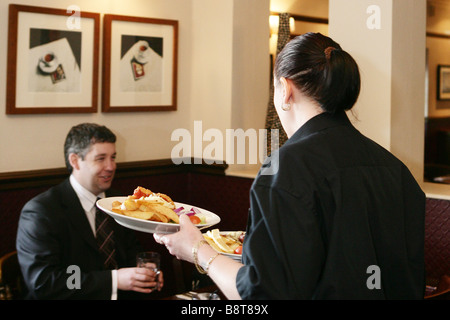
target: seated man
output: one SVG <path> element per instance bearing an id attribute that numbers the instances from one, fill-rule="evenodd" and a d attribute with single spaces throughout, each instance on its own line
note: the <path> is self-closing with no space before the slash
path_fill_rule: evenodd
<path id="1" fill-rule="evenodd" d="M 66 166 L 71 174 L 65 181 L 32 199 L 24 206 L 20 217 L 16 245 L 23 276 L 29 292 L 28 299 L 116 299 L 126 291 L 149 293 L 155 285 L 155 273 L 148 269 L 136 267 L 136 254 L 140 247 L 133 231 L 119 225 L 107 215 L 96 208 L 95 203 L 97 199 L 110 195 L 109 189 L 115 174 L 116 164 L 115 136 L 108 128 L 94 124 L 81 124 L 72 128 L 66 138 L 64 149 Z M 109 230 L 103 230 L 103 226 L 96 226 L 96 214 L 103 218 L 103 225 L 110 226 Z M 163 279 L 160 273 L 158 289 L 161 289 Z M 101 236 L 106 232 L 108 236 L 106 242 Z"/>

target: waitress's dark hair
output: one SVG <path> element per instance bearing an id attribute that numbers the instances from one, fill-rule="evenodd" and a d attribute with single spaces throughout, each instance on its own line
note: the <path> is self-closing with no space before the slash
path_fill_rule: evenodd
<path id="1" fill-rule="evenodd" d="M 360 89 L 360 76 L 358 67 L 356 62 L 347 52 L 343 51 L 339 44 L 334 41 L 330 38 L 318 33 L 307 33 L 296 37 L 286 44 L 282 51 L 277 56 L 274 68 L 274 76 L 277 82 L 282 77 L 292 80 L 297 88 L 309 97 L 317 101 L 325 112 L 334 113 L 344 110 L 350 110 L 355 103 L 359 95 Z"/>

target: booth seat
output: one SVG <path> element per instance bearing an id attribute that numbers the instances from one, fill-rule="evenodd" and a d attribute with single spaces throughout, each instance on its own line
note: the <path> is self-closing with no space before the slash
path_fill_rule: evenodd
<path id="1" fill-rule="evenodd" d="M 228 165 L 184 164 L 175 166 L 170 159 L 137 162 L 119 163 L 113 188 L 122 191 L 124 195 L 131 194 L 137 186 L 143 186 L 157 192 L 168 194 L 174 201 L 191 204 L 215 213 L 221 217 L 221 221 L 216 227 L 222 230 L 245 230 L 249 205 L 249 192 L 253 179 L 229 176 L 224 173 Z M 28 200 L 68 177 L 65 168 L 54 169 L 22 172 L 0 173 L 0 257 L 14 251 L 17 227 L 21 209 Z M 450 200 L 428 198 L 426 205 L 425 232 L 425 258 L 426 278 L 431 294 L 445 275 L 450 275 Z M 162 267 L 165 277 L 165 286 L 161 292 L 149 295 L 149 299 L 159 299 L 192 289 L 193 286 L 209 285 L 207 277 L 198 274 L 192 265 L 178 260 L 169 254 L 165 248 L 154 241 L 152 234 L 136 232 L 145 250 L 159 251 L 162 256 Z"/>
<path id="2" fill-rule="evenodd" d="M 112 188 L 121 191 L 125 195 L 132 194 L 134 189 L 138 186 L 143 186 L 153 191 L 167 194 L 176 202 L 191 204 L 215 213 L 221 217 L 221 221 L 216 227 L 222 230 L 245 230 L 249 205 L 249 191 L 253 179 L 225 176 L 226 165 L 186 164 L 174 165 L 170 159 L 139 162 L 119 163 Z M 16 250 L 15 244 L 18 222 L 21 210 L 27 201 L 33 197 L 65 179 L 68 175 L 65 168 L 0 174 L 0 257 Z M 193 280 L 196 287 L 202 284 L 209 285 L 207 277 L 201 277 L 190 264 L 179 261 L 169 254 L 165 248 L 154 241 L 152 234 L 136 232 L 137 236 L 145 250 L 159 251 L 162 256 L 162 267 L 165 277 L 165 284 L 163 290 L 158 293 L 153 293 L 148 297 L 156 299 L 168 296 L 191 289 Z"/>

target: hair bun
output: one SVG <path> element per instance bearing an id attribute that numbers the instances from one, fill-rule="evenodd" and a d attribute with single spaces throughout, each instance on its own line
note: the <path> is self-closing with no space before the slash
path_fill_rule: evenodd
<path id="1" fill-rule="evenodd" d="M 327 60 L 331 59 L 330 58 L 331 52 L 335 50 L 338 50 L 334 47 L 330 47 L 332 46 L 328 47 L 324 50 L 324 53 Z"/>

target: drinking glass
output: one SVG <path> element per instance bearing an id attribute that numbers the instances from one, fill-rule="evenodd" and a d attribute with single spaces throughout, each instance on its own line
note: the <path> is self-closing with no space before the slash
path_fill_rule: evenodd
<path id="1" fill-rule="evenodd" d="M 142 252 L 138 253 L 136 258 L 137 266 L 138 267 L 140 267 L 147 268 L 155 272 L 155 278 L 156 286 L 150 289 L 158 289 L 159 287 L 160 262 L 160 254 L 156 252 L 152 252 L 148 251 L 149 252 Z"/>

